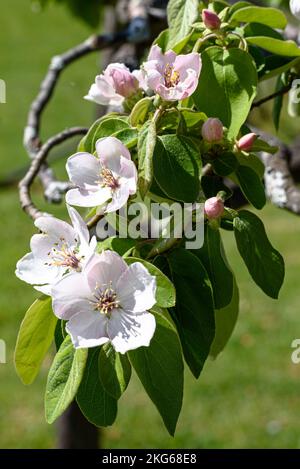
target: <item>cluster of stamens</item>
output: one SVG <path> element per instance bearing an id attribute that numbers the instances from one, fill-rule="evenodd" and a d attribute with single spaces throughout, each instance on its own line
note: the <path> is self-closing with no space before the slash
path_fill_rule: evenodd
<path id="1" fill-rule="evenodd" d="M 174 70 L 174 67 L 169 64 L 167 64 L 165 68 L 164 75 L 165 86 L 168 88 L 174 87 L 175 86 L 179 83 L 180 79 L 180 75 L 178 71 Z"/>
<path id="2" fill-rule="evenodd" d="M 80 262 L 84 256 L 78 257 L 76 250 L 73 250 L 68 246 L 63 237 L 60 237 L 61 244 L 55 242 L 54 246 L 50 252 L 48 252 L 48 256 L 52 259 L 44 265 L 53 266 L 60 266 L 76 270 L 76 271 L 80 270 Z M 76 244 L 78 242 L 75 238 Z"/>
<path id="3" fill-rule="evenodd" d="M 95 300 L 93 303 L 94 309 L 105 315 L 110 315 L 111 311 L 120 307 L 119 301 L 117 300 L 117 296 L 110 283 L 108 287 L 103 290 L 97 286 L 95 290 L 94 296 Z"/>
<path id="4" fill-rule="evenodd" d="M 105 186 L 110 188 L 113 190 L 117 189 L 119 187 L 119 183 L 117 179 L 114 176 L 111 170 L 106 168 L 102 168 L 100 174 L 101 179 L 101 183 Z"/>

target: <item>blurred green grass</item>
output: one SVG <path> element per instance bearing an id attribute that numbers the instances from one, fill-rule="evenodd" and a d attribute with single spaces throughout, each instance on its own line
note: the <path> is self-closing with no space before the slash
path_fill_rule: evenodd
<path id="1" fill-rule="evenodd" d="M 216 361 L 208 361 L 199 380 L 195 381 L 187 370 L 186 376 L 184 404 L 175 439 L 169 437 L 158 415 L 135 377 L 128 390 L 120 400 L 119 415 L 114 426 L 102 432 L 102 446 L 108 448 L 246 448 L 300 448 L 300 430 L 298 420 L 300 405 L 299 385 L 300 367 L 291 363 L 291 341 L 300 336 L 299 305 L 299 276 L 300 256 L 299 245 L 300 225 L 299 218 L 269 206 L 261 213 L 269 235 L 274 245 L 283 253 L 287 268 L 286 280 L 278 302 L 266 298 L 252 282 L 237 253 L 231 233 L 224 233 L 228 256 L 236 273 L 241 292 L 241 311 L 237 327 L 227 348 Z M 28 250 L 29 238 L 34 231 L 31 223 L 19 208 L 17 188 L 0 191 L 1 228 L 0 235 L 1 256 L 0 269 L 0 338 L 6 339 L 8 350 L 7 364 L 0 367 L 0 448 L 44 448 L 55 447 L 55 426 L 48 426 L 44 421 L 43 398 L 46 377 L 51 358 L 47 357 L 38 380 L 30 387 L 23 386 L 16 375 L 13 364 L 13 350 L 19 325 L 25 310 L 37 295 L 31 288 L 14 277 L 15 262 Z M 0 105 L 1 159 L 0 178 L 27 162 L 22 145 L 22 132 L 29 104 L 38 87 L 50 57 L 84 39 L 90 31 L 59 8 L 50 8 L 44 13 L 32 12 L 27 1 L 13 0 L 1 5 L 3 19 L 0 32 L 1 54 L 0 78 L 5 79 L 7 84 L 7 105 Z M 71 67 L 62 77 L 60 87 L 44 117 L 43 135 L 47 136 L 69 125 L 90 125 L 94 111 L 91 105 L 82 99 L 97 70 L 98 55 L 94 55 Z M 298 124 L 285 119 L 283 128 L 289 128 L 288 140 Z M 50 207 L 58 216 L 66 216 L 62 207 Z M 39 187 L 35 186 L 34 196 L 42 203 Z M 72 150 L 69 145 L 62 150 L 66 157 Z"/>

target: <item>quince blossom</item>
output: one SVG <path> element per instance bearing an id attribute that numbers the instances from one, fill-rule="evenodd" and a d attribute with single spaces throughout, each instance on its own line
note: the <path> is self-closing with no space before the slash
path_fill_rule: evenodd
<path id="1" fill-rule="evenodd" d="M 35 289 L 47 295 L 51 295 L 52 286 L 66 274 L 73 271 L 79 272 L 95 251 L 97 242 L 95 236 L 90 240 L 88 229 L 85 223 L 76 210 L 68 206 L 68 210 L 72 225 L 51 216 L 45 216 L 39 217 L 35 222 L 35 226 L 43 233 L 33 235 L 30 243 L 31 251 L 18 261 L 16 268 L 16 276 L 27 283 L 34 285 Z"/>
<path id="2" fill-rule="evenodd" d="M 95 82 L 91 87 L 88 94 L 84 98 L 90 101 L 96 102 L 98 104 L 105 105 L 120 106 L 126 98 L 129 98 L 137 92 L 140 87 L 139 80 L 138 81 L 139 74 L 135 75 L 135 72 L 131 72 L 124 64 L 116 63 L 108 65 L 108 66 L 101 75 L 96 76 Z"/>
<path id="3" fill-rule="evenodd" d="M 106 204 L 104 211 L 109 212 L 116 211 L 125 205 L 130 195 L 135 194 L 137 189 L 137 171 L 135 165 L 131 159 L 130 151 L 115 137 L 100 138 L 96 143 L 96 147 L 97 157 L 85 152 L 76 153 L 68 159 L 66 167 L 70 179 L 77 187 L 68 191 L 66 195 L 67 204 L 85 207 L 95 207 Z"/>
<path id="4" fill-rule="evenodd" d="M 136 262 L 128 266 L 121 256 L 114 252 L 104 251 L 100 254 L 95 254 L 85 266 L 81 273 L 72 273 L 62 278 L 53 288 L 53 311 L 57 317 L 67 321 L 66 330 L 70 335 L 75 348 L 83 348 L 94 347 L 110 341 L 117 352 L 123 353 L 141 346 L 148 346 L 155 330 L 156 325 L 154 316 L 147 311 L 155 305 L 156 280 L 140 262 Z"/>
<path id="5" fill-rule="evenodd" d="M 199 53 L 192 53 L 184 55 L 178 55 L 170 49 L 164 54 L 159 46 L 155 45 L 151 47 L 147 62 L 142 64 L 147 76 L 148 87 L 161 96 L 161 98 L 167 101 L 173 101 L 182 100 L 192 95 L 197 87 L 201 66 L 201 61 Z"/>

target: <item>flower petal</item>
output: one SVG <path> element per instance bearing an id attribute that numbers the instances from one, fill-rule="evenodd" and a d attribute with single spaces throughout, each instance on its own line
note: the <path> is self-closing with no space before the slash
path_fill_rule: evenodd
<path id="1" fill-rule="evenodd" d="M 137 262 L 130 265 L 120 278 L 116 287 L 118 299 L 123 309 L 135 313 L 139 313 L 151 309 L 156 302 L 155 296 L 156 290 L 156 278 L 149 273 L 142 263 Z"/>
<path id="2" fill-rule="evenodd" d="M 67 172 L 70 179 L 76 186 L 83 188 L 87 188 L 90 186 L 97 186 L 97 182 L 95 182 L 99 179 L 100 169 L 100 163 L 98 159 L 92 155 L 88 153 L 84 152 L 80 152 L 75 154 L 68 158 L 67 162 L 66 167 Z"/>
<path id="3" fill-rule="evenodd" d="M 121 310 L 115 310 L 108 321 L 107 330 L 109 338 L 116 351 L 124 354 L 129 350 L 133 350 L 143 346 L 149 346 L 151 340 L 154 334 L 156 326 L 155 317 L 150 313 L 144 312 L 139 315 L 134 316 L 126 314 L 126 312 Z"/>
<path id="4" fill-rule="evenodd" d="M 74 244 L 74 240 L 76 237 L 76 233 L 74 229 L 71 225 L 66 222 L 51 216 L 43 216 L 36 219 L 34 224 L 39 230 L 48 235 L 55 241 L 59 241 L 61 237 L 64 237 L 66 244 Z"/>
<path id="5" fill-rule="evenodd" d="M 92 298 L 92 294 L 85 276 L 81 273 L 74 272 L 66 275 L 52 287 L 52 304 L 55 315 L 60 318 L 67 320 L 80 311 L 92 311 L 93 308 L 90 302 Z"/>
<path id="6" fill-rule="evenodd" d="M 74 208 L 67 205 L 67 209 L 74 228 L 74 229 L 78 235 L 81 243 L 89 243 L 89 239 L 90 237 L 88 229 L 86 224 L 83 219 L 80 215 Z"/>
<path id="7" fill-rule="evenodd" d="M 23 281 L 32 285 L 39 285 L 50 284 L 60 279 L 61 276 L 60 269 L 56 268 L 57 267 L 46 266 L 44 260 L 36 257 L 32 253 L 28 253 L 22 258 L 17 262 L 16 269 L 15 273 L 17 277 Z"/>
<path id="8" fill-rule="evenodd" d="M 112 201 L 107 205 L 106 210 L 107 213 L 115 212 L 116 211 L 123 207 L 127 202 L 130 195 L 129 188 L 123 183 L 119 188 L 113 191 L 112 196 Z"/>
<path id="9" fill-rule="evenodd" d="M 115 288 L 119 278 L 128 268 L 126 263 L 121 256 L 114 252 L 108 250 L 103 252 L 100 254 L 95 254 L 87 263 L 84 270 L 89 286 L 92 291 L 98 286 L 101 288 L 104 287 L 109 286 L 111 282 L 113 288 Z"/>
<path id="10" fill-rule="evenodd" d="M 107 334 L 107 318 L 99 312 L 80 311 L 73 316 L 68 322 L 66 326 L 66 331 L 70 334 L 73 344 L 75 348 L 86 348 L 98 346 L 103 344 L 109 341 Z"/>
<path id="11" fill-rule="evenodd" d="M 122 142 L 115 137 L 106 137 L 99 139 L 96 143 L 96 151 L 101 162 L 105 166 L 107 165 L 107 161 L 111 161 L 115 158 L 119 158 L 122 156 L 130 160 L 131 160 L 131 156 L 129 150 L 122 143 Z M 110 166 L 109 168 L 113 170 Z"/>
<path id="12" fill-rule="evenodd" d="M 111 198 L 111 189 L 104 187 L 99 187 L 98 190 L 92 191 L 81 189 L 76 188 L 74 189 L 70 189 L 66 194 L 66 200 L 67 204 L 84 207 L 95 207 L 101 205 L 106 202 Z"/>

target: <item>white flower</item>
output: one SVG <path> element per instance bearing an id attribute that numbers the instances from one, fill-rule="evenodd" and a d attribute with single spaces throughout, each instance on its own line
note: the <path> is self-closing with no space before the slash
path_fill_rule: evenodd
<path id="1" fill-rule="evenodd" d="M 300 0 L 290 0 L 290 9 L 293 15 L 298 19 L 300 19 Z"/>
<path id="2" fill-rule="evenodd" d="M 86 265 L 81 273 L 72 273 L 62 278 L 53 288 L 53 310 L 57 317 L 68 321 L 66 329 L 70 335 L 75 348 L 81 348 L 94 347 L 110 341 L 117 352 L 123 353 L 141 346 L 148 346 L 154 333 L 156 325 L 154 316 L 147 311 L 155 305 L 156 280 L 141 263 L 137 262 L 128 266 L 120 255 L 110 251 L 105 251 L 100 254 L 95 254 Z"/>
<path id="3" fill-rule="evenodd" d="M 68 191 L 66 195 L 67 204 L 85 207 L 96 207 L 107 203 L 104 212 L 111 212 L 116 211 L 126 204 L 129 196 L 135 194 L 137 189 L 137 171 L 135 165 L 131 159 L 130 151 L 115 137 L 100 138 L 96 143 L 96 150 L 98 157 L 83 152 L 75 154 L 68 159 L 66 167 L 70 179 L 77 187 Z"/>
<path id="4" fill-rule="evenodd" d="M 27 283 L 34 285 L 35 288 L 45 294 L 51 295 L 52 286 L 67 273 L 74 271 L 79 272 L 95 251 L 97 241 L 94 236 L 89 242 L 89 233 L 86 224 L 75 209 L 68 207 L 68 210 L 73 226 L 59 219 L 49 216 L 45 216 L 39 217 L 35 222 L 35 226 L 43 233 L 33 235 L 30 245 L 31 251 L 18 261 L 16 268 L 16 276 Z"/>
<path id="5" fill-rule="evenodd" d="M 91 87 L 88 94 L 84 98 L 90 101 L 96 102 L 97 104 L 118 106 L 123 103 L 124 99 L 129 98 L 139 90 L 139 82 L 137 77 L 123 64 L 117 63 L 112 64 L 109 64 L 102 74 L 95 77 L 95 82 Z"/>

